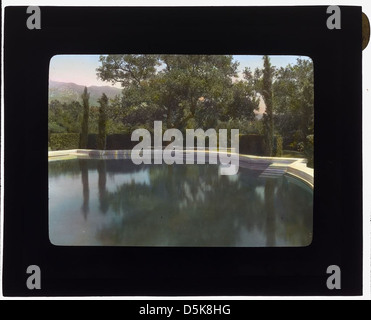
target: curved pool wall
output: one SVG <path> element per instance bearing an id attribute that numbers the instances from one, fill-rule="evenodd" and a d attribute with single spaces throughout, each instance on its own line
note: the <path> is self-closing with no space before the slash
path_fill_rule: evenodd
<path id="1" fill-rule="evenodd" d="M 239 154 L 239 167 L 262 171 L 261 176 L 264 177 L 273 177 L 287 174 L 303 181 L 313 189 L 314 187 L 314 169 L 307 167 L 307 160 L 303 158 L 264 157 L 251 155 Z M 131 159 L 131 150 L 102 150 L 80 149 L 72 149 L 70 150 L 48 151 L 48 161 L 75 159 L 77 158 L 82 159 Z M 217 153 L 226 153 L 231 154 L 230 152 L 216 151 L 203 151 L 185 150 L 185 154 L 194 154 L 197 152 L 205 152 L 206 154 Z"/>

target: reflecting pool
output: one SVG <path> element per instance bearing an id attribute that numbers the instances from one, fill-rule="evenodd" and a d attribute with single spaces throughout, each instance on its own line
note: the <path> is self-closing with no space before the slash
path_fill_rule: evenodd
<path id="1" fill-rule="evenodd" d="M 258 247 L 291 246 L 306 246 L 311 243 L 313 230 L 313 192 L 311 188 L 297 179 L 285 174 L 274 177 L 262 177 L 260 171 L 240 167 L 237 175 L 229 176 L 220 174 L 220 165 L 205 164 L 201 165 L 134 165 L 131 160 L 71 159 L 73 160 L 49 161 L 49 239 L 55 245 L 102 246 L 175 246 Z"/>

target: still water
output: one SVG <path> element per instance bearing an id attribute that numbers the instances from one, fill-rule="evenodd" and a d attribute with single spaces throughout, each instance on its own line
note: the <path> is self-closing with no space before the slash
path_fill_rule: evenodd
<path id="1" fill-rule="evenodd" d="M 313 191 L 301 181 L 286 175 L 273 178 L 263 178 L 259 176 L 261 172 L 240 167 L 237 175 L 232 176 L 220 175 L 219 165 L 134 165 L 131 160 L 110 160 L 75 159 L 49 162 L 49 239 L 55 245 L 102 246 L 176 246 L 263 247 L 286 246 L 306 246 L 312 242 L 313 214 Z"/>

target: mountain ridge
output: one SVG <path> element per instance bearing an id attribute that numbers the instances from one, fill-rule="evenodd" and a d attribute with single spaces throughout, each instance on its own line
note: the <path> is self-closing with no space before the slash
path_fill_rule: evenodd
<path id="1" fill-rule="evenodd" d="M 81 85 L 71 82 L 62 82 L 50 80 L 48 94 L 49 92 L 49 103 L 53 100 L 58 100 L 62 103 L 70 103 L 74 101 L 77 101 L 81 103 L 81 96 L 84 90 L 85 85 Z M 89 102 L 91 106 L 99 106 L 98 100 L 104 92 L 108 98 L 113 99 L 117 95 L 121 95 L 122 89 L 108 86 L 97 86 L 86 86 L 90 95 Z"/>

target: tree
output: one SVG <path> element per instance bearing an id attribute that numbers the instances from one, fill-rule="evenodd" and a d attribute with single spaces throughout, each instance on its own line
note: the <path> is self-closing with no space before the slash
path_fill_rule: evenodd
<path id="1" fill-rule="evenodd" d="M 161 104 L 162 108 L 166 111 L 166 120 L 168 127 L 175 127 L 182 129 L 189 127 L 197 127 L 206 128 L 215 127 L 218 120 L 227 120 L 228 114 L 228 107 L 233 99 L 232 84 L 233 86 L 232 78 L 236 76 L 238 63 L 233 61 L 232 55 L 162 55 L 160 57 L 165 67 L 160 74 L 163 80 L 164 87 Z"/>
<path id="2" fill-rule="evenodd" d="M 49 103 L 48 122 L 48 130 L 49 134 L 52 133 L 61 133 L 66 132 L 66 128 L 61 123 L 60 118 L 61 120 L 61 115 L 63 108 L 62 104 L 57 100 L 53 100 Z"/>
<path id="3" fill-rule="evenodd" d="M 80 145 L 80 149 L 86 149 L 87 147 L 88 133 L 89 111 L 89 101 L 90 95 L 87 90 L 87 87 L 85 87 L 82 96 L 81 95 L 83 106 L 83 116 L 81 126 Z"/>
<path id="4" fill-rule="evenodd" d="M 277 129 L 283 137 L 285 145 L 290 146 L 295 149 L 304 152 L 308 159 L 308 164 L 311 165 L 313 161 L 313 145 L 314 123 L 314 92 L 313 69 L 313 63 L 311 60 L 298 58 L 296 64 L 287 66 L 278 70 L 276 80 L 273 85 L 275 112 L 275 123 Z"/>
<path id="5" fill-rule="evenodd" d="M 140 86 L 142 82 L 151 78 L 156 72 L 156 68 L 159 64 L 157 55 L 137 55 L 129 54 L 127 55 L 104 55 L 100 56 L 101 66 L 97 68 L 97 76 L 104 81 L 108 81 L 114 84 L 118 82 L 121 83 L 122 87 L 127 87 L 131 85 Z"/>
<path id="6" fill-rule="evenodd" d="M 48 128 L 50 133 L 61 133 L 65 132 L 72 133 L 80 133 L 81 127 L 81 111 L 82 107 L 79 102 L 75 101 L 68 103 L 62 103 L 57 100 L 52 100 L 49 105 L 48 124 Z"/>
<path id="7" fill-rule="evenodd" d="M 104 81 L 119 82 L 123 85 L 122 116 L 123 122 L 131 127 L 147 125 L 153 127 L 153 120 L 162 120 L 167 128 L 185 129 L 189 127 L 211 127 L 216 125 L 219 120 L 229 120 L 231 116 L 229 108 L 235 95 L 239 96 L 243 101 L 246 97 L 241 96 L 243 89 L 241 85 L 234 91 L 232 78 L 236 75 L 238 63 L 233 61 L 233 57 L 224 55 L 110 55 L 101 57 L 102 66 L 97 69 L 97 75 Z M 233 116 L 241 116 L 241 114 L 237 115 L 235 111 Z"/>
<path id="8" fill-rule="evenodd" d="M 254 111 L 258 110 L 259 105 L 259 101 L 254 92 L 254 87 L 249 82 L 245 81 L 239 81 L 234 83 L 232 87 L 233 97 L 228 109 L 228 115 L 230 119 L 248 120 L 252 121 L 255 120 L 255 115 Z"/>
<path id="9" fill-rule="evenodd" d="M 268 56 L 264 56 L 264 69 L 256 69 L 253 74 L 249 68 L 244 69 L 244 77 L 262 97 L 266 106 L 266 110 L 263 116 L 264 129 L 264 133 L 267 138 L 275 134 L 282 135 L 284 147 L 289 147 L 301 152 L 308 158 L 308 166 L 313 166 L 314 120 L 314 93 L 313 70 L 313 63 L 310 59 L 298 58 L 296 64 L 292 65 L 290 64 L 277 70 L 270 63 Z M 267 142 L 274 141 L 271 137 Z"/>
<path id="10" fill-rule="evenodd" d="M 152 96 L 151 89 L 148 85 L 149 81 L 156 75 L 158 66 L 160 64 L 158 55 L 106 55 L 100 57 L 101 66 L 97 68 L 97 76 L 104 81 L 108 81 L 112 83 L 121 83 L 123 90 L 123 98 L 115 98 L 112 102 L 112 110 L 108 110 L 113 117 L 121 119 L 123 125 L 131 131 L 146 124 L 151 119 L 153 127 L 152 113 L 156 111 L 157 107 L 151 101 Z"/>
<path id="11" fill-rule="evenodd" d="M 97 145 L 99 150 L 105 150 L 106 146 L 106 141 L 107 127 L 106 129 L 107 123 L 107 114 L 108 102 L 108 98 L 104 92 L 98 102 L 100 105 L 99 111 L 98 130 L 98 138 Z"/>
<path id="12" fill-rule="evenodd" d="M 273 141 L 274 137 L 273 114 L 273 95 L 272 86 L 274 71 L 274 69 L 271 64 L 269 56 L 265 55 L 263 58 L 264 63 L 262 83 L 262 88 L 261 93 L 265 103 L 266 108 L 264 114 L 263 113 L 264 132 L 266 151 L 268 156 L 273 156 Z"/>
<path id="13" fill-rule="evenodd" d="M 263 69 L 256 68 L 253 75 L 249 67 L 244 70 L 244 77 L 253 87 L 256 92 L 260 94 L 265 104 L 265 111 L 263 115 L 263 130 L 265 145 L 265 150 L 266 155 L 273 156 L 274 131 L 273 112 L 273 92 L 272 87 L 274 80 L 275 72 L 275 68 L 271 64 L 269 56 L 265 55 L 263 58 Z"/>

